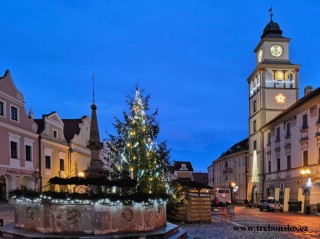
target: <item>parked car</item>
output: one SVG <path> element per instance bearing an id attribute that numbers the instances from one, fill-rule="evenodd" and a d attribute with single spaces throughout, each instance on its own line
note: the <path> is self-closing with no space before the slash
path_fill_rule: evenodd
<path id="1" fill-rule="evenodd" d="M 279 201 L 272 199 L 269 199 L 265 200 L 261 200 L 260 203 L 260 211 L 263 211 L 265 209 L 268 211 L 278 211 L 283 212 L 283 206 Z"/>
<path id="2" fill-rule="evenodd" d="M 262 203 L 263 203 L 267 200 L 261 199 L 263 200 L 260 200 L 257 206 L 260 210 L 260 208 Z"/>

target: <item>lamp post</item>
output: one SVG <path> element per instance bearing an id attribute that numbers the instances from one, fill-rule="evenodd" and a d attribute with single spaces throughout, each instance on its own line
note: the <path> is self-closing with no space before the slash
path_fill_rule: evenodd
<path id="1" fill-rule="evenodd" d="M 234 198 L 235 200 L 234 195 L 235 197 L 234 193 L 235 191 L 234 190 L 236 186 L 236 183 L 235 182 L 231 182 L 230 187 L 231 185 L 231 188 L 232 192 L 231 190 L 232 195 L 231 199 L 233 205 L 234 203 Z"/>
<path id="2" fill-rule="evenodd" d="M 306 184 L 307 185 L 303 186 L 304 204 L 305 213 L 308 215 L 310 214 L 310 191 L 312 186 L 312 182 L 310 177 L 309 176 L 311 173 L 310 169 L 302 169 L 300 172 L 300 173 L 304 178 L 308 178 L 306 180 Z"/>

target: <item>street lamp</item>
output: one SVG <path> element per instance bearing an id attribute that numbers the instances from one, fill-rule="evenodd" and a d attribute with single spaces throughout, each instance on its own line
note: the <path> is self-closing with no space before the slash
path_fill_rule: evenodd
<path id="1" fill-rule="evenodd" d="M 238 189 L 238 185 L 237 187 L 235 182 L 231 182 L 230 187 L 231 185 L 232 195 L 232 204 L 234 204 L 235 198 L 235 194 L 234 194 Z"/>
<path id="2" fill-rule="evenodd" d="M 304 193 L 308 192 L 312 186 L 312 182 L 310 177 L 309 176 L 311 173 L 312 172 L 308 169 L 302 169 L 300 172 L 303 177 L 307 177 L 306 186 L 304 190 Z"/>
<path id="3" fill-rule="evenodd" d="M 305 204 L 305 210 L 306 214 L 310 214 L 310 190 L 312 186 L 312 182 L 310 177 L 309 176 L 311 173 L 310 169 L 302 169 L 300 172 L 300 173 L 303 177 L 307 178 L 306 183 L 306 184 L 303 188 L 303 192 Z"/>

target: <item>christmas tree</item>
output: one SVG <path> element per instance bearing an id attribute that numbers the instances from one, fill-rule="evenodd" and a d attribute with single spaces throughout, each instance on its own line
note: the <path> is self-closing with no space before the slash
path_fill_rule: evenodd
<path id="1" fill-rule="evenodd" d="M 117 132 L 117 136 L 110 135 L 110 139 L 108 144 L 113 146 L 115 158 L 115 169 L 113 173 L 113 179 L 122 179 L 126 176 L 137 181 L 137 192 L 142 193 L 156 195 L 163 195 L 168 193 L 169 185 L 169 168 L 170 148 L 168 151 L 166 141 L 159 143 L 156 142 L 159 131 L 159 124 L 157 120 L 158 110 L 156 109 L 154 113 L 149 114 L 149 95 L 144 98 L 141 91 L 136 86 L 135 97 L 128 96 L 127 101 L 130 110 L 129 113 L 123 111 L 123 121 L 117 118 L 113 124 Z"/>

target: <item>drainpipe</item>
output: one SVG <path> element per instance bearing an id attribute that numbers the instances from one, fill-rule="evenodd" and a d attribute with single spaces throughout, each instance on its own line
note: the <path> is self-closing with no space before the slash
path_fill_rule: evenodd
<path id="1" fill-rule="evenodd" d="M 38 163 L 39 167 L 39 177 L 40 191 L 42 191 L 42 177 L 41 170 L 42 172 L 41 168 L 42 170 L 41 163 L 41 135 L 39 135 L 39 142 L 38 140 L 39 144 L 39 165 Z"/>
<path id="2" fill-rule="evenodd" d="M 245 154 L 245 187 L 246 185 L 245 189 L 246 187 L 245 192 L 245 197 L 247 200 L 248 196 L 248 180 L 249 170 L 247 169 L 248 161 L 247 163 L 248 159 L 248 154 L 249 153 Z"/>
<path id="3" fill-rule="evenodd" d="M 261 157 L 262 164 L 261 171 L 262 169 L 261 178 L 261 182 L 262 184 L 261 189 L 262 189 L 261 196 L 263 197 L 259 199 L 264 199 L 265 182 L 265 155 L 264 150 L 265 152 L 264 145 L 264 135 L 262 131 L 260 129 L 261 136 L 260 141 L 261 139 L 261 145 L 259 146 L 263 146 L 261 148 L 261 152 L 262 156 L 261 154 L 262 159 Z"/>

